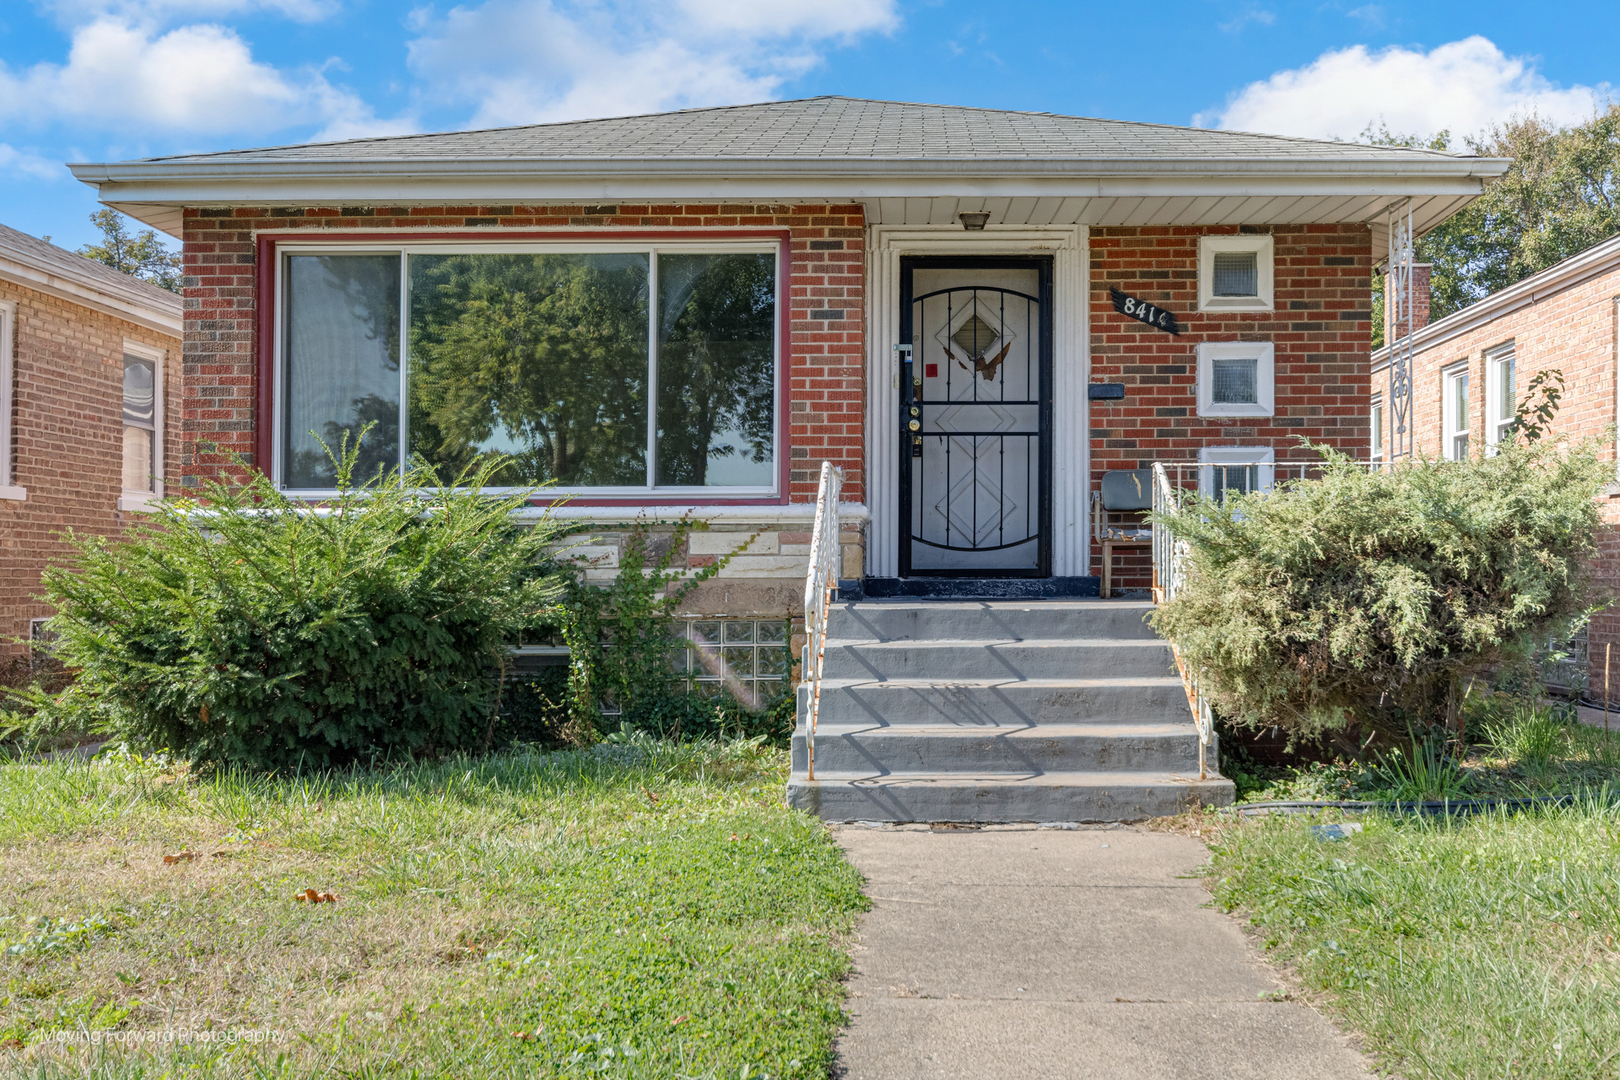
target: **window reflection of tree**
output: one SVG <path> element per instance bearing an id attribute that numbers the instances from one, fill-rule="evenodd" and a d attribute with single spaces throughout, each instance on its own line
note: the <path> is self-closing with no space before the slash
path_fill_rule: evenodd
<path id="1" fill-rule="evenodd" d="M 392 374 L 388 388 L 352 384 L 341 389 L 371 391 L 351 400 L 352 415 L 322 420 L 320 434 L 336 454 L 346 432 L 352 445 L 367 422 L 377 423 L 361 444 L 354 477 L 358 481 L 399 466 L 399 405 L 398 398 L 400 265 L 398 255 L 347 255 L 339 256 L 297 256 L 289 260 L 289 326 L 298 316 L 299 294 L 308 289 L 307 300 L 313 305 L 321 302 L 312 294 L 324 291 L 326 302 L 339 295 L 367 341 L 379 341 L 383 363 L 377 374 Z M 325 450 L 314 444 L 307 430 L 290 430 L 286 482 L 292 488 L 327 488 L 335 485 L 334 465 Z M 297 349 L 290 356 L 289 384 L 296 389 L 300 381 L 318 382 L 331 357 L 303 356 Z M 309 270 L 319 270 L 319 279 L 308 274 Z"/>
<path id="2" fill-rule="evenodd" d="M 773 445 L 775 278 L 773 257 L 769 254 L 665 255 L 659 256 L 659 314 L 657 483 L 675 485 L 705 485 L 711 458 L 738 457 L 759 466 L 771 460 Z M 760 485 L 770 484 L 769 466 L 758 471 Z"/>
<path id="3" fill-rule="evenodd" d="M 644 254 L 482 255 L 412 256 L 411 265 L 409 443 L 448 479 L 487 453 L 508 452 L 516 459 L 504 478 L 510 484 L 551 481 L 582 485 L 645 485 L 648 261 Z"/>

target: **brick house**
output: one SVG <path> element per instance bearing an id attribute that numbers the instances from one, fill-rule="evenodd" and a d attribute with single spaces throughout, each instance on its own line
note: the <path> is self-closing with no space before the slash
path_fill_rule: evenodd
<path id="1" fill-rule="evenodd" d="M 9 227 L 0 226 L 0 661 L 22 650 L 33 631 L 32 622 L 52 613 L 37 599 L 43 567 L 68 551 L 59 534 L 68 531 L 116 536 L 143 506 L 164 493 L 166 463 L 177 459 L 179 433 L 166 422 L 180 407 L 181 297 Z"/>
<path id="2" fill-rule="evenodd" d="M 1554 433 L 1575 438 L 1602 437 L 1612 456 L 1615 444 L 1614 427 L 1620 420 L 1620 237 L 1614 237 L 1440 320 L 1428 322 L 1428 277 L 1420 263 L 1414 275 L 1411 428 L 1414 452 L 1427 457 L 1455 459 L 1498 443 L 1537 371 L 1555 369 L 1565 377 L 1565 394 L 1553 424 Z M 1616 527 L 1602 542 L 1597 574 L 1608 588 L 1620 593 L 1620 474 L 1603 503 L 1605 520 Z M 1592 619 L 1587 637 L 1590 660 L 1588 683 L 1601 698 L 1604 645 L 1620 644 L 1620 614 L 1611 608 Z M 1384 404 L 1390 351 L 1386 347 L 1373 354 L 1373 399 L 1368 409 L 1377 457 L 1390 424 Z"/>
<path id="3" fill-rule="evenodd" d="M 994 110 L 827 97 L 611 119 L 70 166 L 105 202 L 185 241 L 184 423 L 175 470 L 185 486 L 249 461 L 289 491 L 320 499 L 332 482 L 319 442 L 374 422 L 370 466 L 420 454 L 446 476 L 494 451 L 516 455 L 512 483 L 553 482 L 572 499 L 560 512 L 598 525 L 593 574 L 611 575 L 625 524 L 694 514 L 712 525 L 683 554 L 691 565 L 714 559 L 754 532 L 755 543 L 691 599 L 693 617 L 780 621 L 801 608 L 818 471 L 828 461 L 844 470 L 841 593 L 847 597 L 1095 598 L 1104 554 L 1092 521 L 1105 481 L 1160 462 L 1293 461 L 1300 434 L 1362 458 L 1368 453 L 1370 279 L 1396 208 L 1409 209 L 1419 234 L 1469 203 L 1506 162 L 1434 152 Z M 1112 587 L 1146 592 L 1146 548 L 1116 549 Z M 1126 689 L 1187 714 L 1153 677 Z M 1062 685 L 1042 716 L 1090 693 Z M 1154 806 L 1163 776 L 1140 789 Z"/>

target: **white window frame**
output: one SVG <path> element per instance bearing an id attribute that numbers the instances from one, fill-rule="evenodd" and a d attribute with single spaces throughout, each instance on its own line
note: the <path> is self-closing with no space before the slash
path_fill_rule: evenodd
<path id="1" fill-rule="evenodd" d="M 1199 449 L 1199 489 L 1201 494 L 1207 497 L 1214 497 L 1215 491 L 1213 465 L 1254 465 L 1258 470 L 1256 491 L 1271 491 L 1275 481 L 1275 453 L 1274 448 L 1259 446 L 1219 447 L 1206 447 Z"/>
<path id="2" fill-rule="evenodd" d="M 1204 236 L 1199 237 L 1198 269 L 1199 311 L 1269 311 L 1274 309 L 1274 240 L 1270 234 L 1243 234 L 1239 235 Z M 1213 295 L 1214 273 L 1214 256 L 1218 253 L 1256 253 L 1258 294 L 1252 297 L 1217 297 Z"/>
<path id="3" fill-rule="evenodd" d="M 1385 459 L 1388 440 L 1388 414 L 1381 396 L 1375 395 L 1371 400 L 1369 407 L 1369 457 L 1371 461 L 1380 462 Z"/>
<path id="4" fill-rule="evenodd" d="M 1441 457 L 1448 461 L 1464 460 L 1456 455 L 1455 441 L 1460 437 L 1468 437 L 1470 450 L 1474 444 L 1473 433 L 1468 425 L 1470 418 L 1465 416 L 1459 419 L 1456 415 L 1456 402 L 1455 383 L 1460 378 L 1471 378 L 1470 365 L 1465 361 L 1441 370 L 1442 399 L 1441 403 L 1442 429 Z"/>
<path id="5" fill-rule="evenodd" d="M 15 399 L 13 390 L 15 378 L 14 368 L 16 303 L 11 301 L 0 301 L 0 499 L 18 501 L 26 500 L 27 489 L 15 484 L 13 441 L 13 418 Z"/>
<path id="6" fill-rule="evenodd" d="M 123 490 L 117 502 L 117 510 L 132 512 L 151 512 L 154 504 L 164 497 L 165 462 L 164 457 L 165 427 L 164 390 L 165 383 L 164 372 L 165 351 L 127 338 L 123 343 L 123 352 L 152 362 L 154 367 L 154 401 L 152 467 L 153 485 L 151 491 L 137 491 Z M 122 432 L 122 399 L 120 395 L 120 432 Z M 119 369 L 122 373 L 122 354 Z"/>
<path id="7" fill-rule="evenodd" d="M 1197 346 L 1197 408 L 1200 416 L 1223 417 L 1273 416 L 1275 412 L 1275 348 L 1272 342 L 1206 342 Z M 1217 359 L 1252 359 L 1256 361 L 1256 389 L 1257 403 L 1214 403 L 1213 398 L 1213 361 Z"/>
<path id="8" fill-rule="evenodd" d="M 1514 365 L 1513 380 L 1513 394 L 1517 394 L 1517 375 L 1515 342 L 1509 341 L 1485 351 L 1485 429 L 1487 453 L 1495 453 L 1506 430 L 1514 421 L 1513 408 L 1517 398 L 1510 398 L 1508 403 L 1510 415 L 1506 421 L 1498 419 L 1501 409 L 1499 378 L 1500 367 L 1504 362 Z"/>
<path id="9" fill-rule="evenodd" d="M 623 499 L 632 503 L 704 503 L 737 500 L 774 500 L 783 497 L 782 468 L 785 438 L 789 429 L 783 386 L 784 349 L 783 316 L 789 309 L 789 266 L 780 241 L 773 239 L 722 240 L 672 237 L 668 240 L 552 242 L 517 241 L 365 242 L 348 243 L 280 241 L 276 246 L 275 280 L 274 389 L 272 401 L 271 475 L 277 487 L 293 496 L 312 500 L 337 496 L 336 489 L 289 488 L 284 481 L 285 440 L 280 429 L 286 406 L 286 268 L 289 255 L 321 255 L 398 254 L 401 258 L 400 338 L 401 466 L 409 445 L 408 410 L 409 261 L 413 254 L 591 254 L 642 253 L 649 256 L 649 296 L 657 297 L 657 257 L 660 253 L 703 254 L 765 253 L 773 256 L 776 276 L 776 314 L 773 320 L 773 408 L 775 415 L 770 486 L 553 486 L 546 489 L 547 498 Z M 657 475 L 651 448 L 656 445 L 657 304 L 649 302 L 648 476 Z M 522 486 L 485 488 L 492 494 L 522 491 Z"/>

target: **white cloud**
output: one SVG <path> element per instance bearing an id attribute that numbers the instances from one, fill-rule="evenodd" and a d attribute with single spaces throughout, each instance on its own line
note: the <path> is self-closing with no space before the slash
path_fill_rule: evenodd
<path id="1" fill-rule="evenodd" d="M 899 25 L 894 0 L 681 0 L 676 4 L 554 3 L 549 0 L 490 0 L 473 8 L 456 7 L 442 17 L 421 10 L 414 21 L 421 35 L 409 45 L 409 67 L 435 95 L 474 104 L 473 127 L 629 114 L 681 107 L 735 103 L 770 98 L 784 80 L 819 63 L 821 46 L 865 33 L 887 31 Z"/>
<path id="2" fill-rule="evenodd" d="M 15 74 L 0 66 L 0 117 L 17 124 L 62 121 L 107 130 L 171 131 L 198 134 L 271 132 L 294 125 L 324 124 L 347 135 L 392 131 L 408 123 L 377 121 L 368 106 L 351 92 L 332 85 L 318 70 L 287 72 L 255 60 L 247 43 L 229 28 L 208 24 L 182 26 L 160 34 L 148 27 L 108 18 L 75 29 L 66 64 L 41 63 Z"/>
<path id="3" fill-rule="evenodd" d="M 0 143 L 0 175 L 21 175 L 36 179 L 49 180 L 62 179 L 68 175 L 62 164 L 31 153 L 20 151 L 5 143 Z"/>
<path id="4" fill-rule="evenodd" d="M 1477 35 L 1425 51 L 1393 47 L 1375 53 L 1360 45 L 1325 53 L 1303 68 L 1280 71 L 1235 93 L 1222 108 L 1194 116 L 1195 125 L 1321 138 L 1354 138 L 1370 122 L 1382 121 L 1393 132 L 1426 135 L 1446 128 L 1458 136 L 1474 135 L 1513 116 L 1535 113 L 1554 123 L 1567 124 L 1586 120 L 1611 90 L 1610 85 L 1559 87 L 1540 74 L 1531 59 L 1507 56 L 1490 40 Z"/>
<path id="5" fill-rule="evenodd" d="M 1269 10 L 1250 5 L 1244 8 L 1227 21 L 1219 24 L 1218 29 L 1224 32 L 1233 33 L 1240 31 L 1251 22 L 1267 26 L 1274 25 L 1276 18 L 1275 13 Z"/>

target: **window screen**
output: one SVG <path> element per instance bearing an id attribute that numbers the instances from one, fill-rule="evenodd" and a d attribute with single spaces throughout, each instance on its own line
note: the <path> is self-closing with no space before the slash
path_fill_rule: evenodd
<path id="1" fill-rule="evenodd" d="M 1212 364 L 1212 402 L 1216 404 L 1254 404 L 1258 402 L 1257 385 L 1258 360 L 1254 359 L 1213 359 Z"/>
<path id="2" fill-rule="evenodd" d="M 1213 280 L 1212 295 L 1216 297 L 1256 297 L 1259 292 L 1258 255 L 1254 252 L 1216 252 L 1213 256 Z"/>

